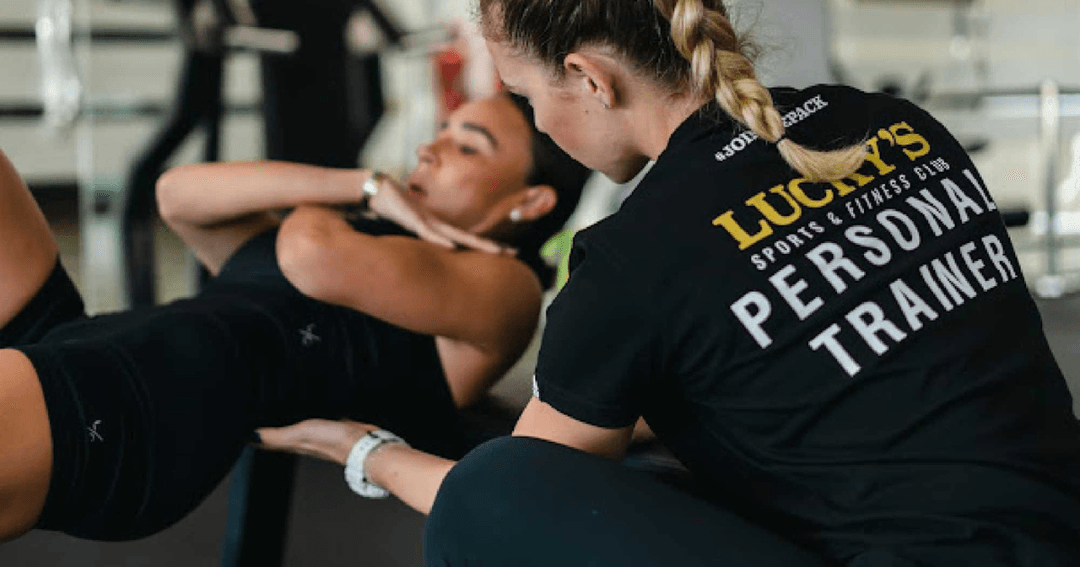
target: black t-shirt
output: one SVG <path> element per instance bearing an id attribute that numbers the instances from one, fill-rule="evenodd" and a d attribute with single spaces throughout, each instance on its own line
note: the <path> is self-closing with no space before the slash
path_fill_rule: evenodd
<path id="1" fill-rule="evenodd" d="M 826 150 L 868 140 L 872 153 L 856 175 L 838 183 L 808 183 L 782 161 L 776 146 L 736 127 L 714 107 L 707 107 L 678 128 L 652 170 L 615 215 L 576 235 L 569 282 L 551 306 L 536 374 L 536 395 L 566 415 L 602 427 L 627 427 L 641 414 L 671 449 L 743 514 L 836 557 L 851 558 L 869 548 L 976 540 L 996 530 L 1026 529 L 1047 541 L 1074 542 L 1080 537 L 1080 435 L 1066 384 L 1051 354 L 1000 215 L 974 165 L 953 137 L 928 114 L 904 100 L 833 86 L 772 91 L 794 141 Z"/>

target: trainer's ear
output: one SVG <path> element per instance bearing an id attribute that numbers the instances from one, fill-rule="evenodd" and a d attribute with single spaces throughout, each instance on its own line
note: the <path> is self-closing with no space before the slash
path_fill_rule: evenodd
<path id="1" fill-rule="evenodd" d="M 521 197 L 515 208 L 520 211 L 520 220 L 524 222 L 528 222 L 536 220 L 548 214 L 554 209 L 558 199 L 556 191 L 550 185 L 537 185 L 526 188 L 521 194 Z"/>
<path id="2" fill-rule="evenodd" d="M 611 58 L 590 50 L 584 50 L 571 53 L 564 60 L 563 64 L 567 77 L 579 85 L 581 93 L 596 100 L 599 106 L 609 110 L 615 106 L 619 98 L 617 90 L 619 86 L 617 81 L 616 64 Z"/>

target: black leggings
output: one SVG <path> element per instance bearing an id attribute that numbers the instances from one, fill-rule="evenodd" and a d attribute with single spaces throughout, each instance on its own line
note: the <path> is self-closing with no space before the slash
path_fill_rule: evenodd
<path id="1" fill-rule="evenodd" d="M 851 567 L 946 567 L 976 565 L 983 567 L 1074 567 L 1079 564 L 1075 540 L 1052 540 L 1032 526 L 1009 527 L 984 523 L 963 538 L 939 541 L 893 535 L 887 539 L 879 533 L 876 545 L 844 545 L 852 536 L 841 531 L 814 535 L 813 550 L 800 548 L 797 543 L 751 522 L 725 508 L 624 465 L 539 439 L 506 437 L 482 444 L 452 469 L 442 485 L 427 524 L 425 536 L 425 564 L 429 567 L 464 566 L 577 566 L 610 565 L 622 567 L 666 566 L 801 567 L 836 565 Z"/>
<path id="2" fill-rule="evenodd" d="M 710 565 L 807 567 L 828 565 L 822 559 L 730 512 L 623 465 L 545 441 L 527 438 L 499 438 L 476 449 L 453 469 L 444 482 L 427 523 L 425 538 L 425 565 L 430 566 L 556 566 L 617 565 L 621 567 L 676 565 L 686 567 Z"/>
<path id="3" fill-rule="evenodd" d="M 48 497 L 37 527 L 95 540 L 127 540 L 147 536 L 170 526 L 194 509 L 228 473 L 256 427 L 288 425 L 309 417 L 361 419 L 389 427 L 429 450 L 438 451 L 453 444 L 454 409 L 432 339 L 397 330 L 364 315 L 310 300 L 292 289 L 240 283 L 218 277 L 200 296 L 163 306 L 89 318 L 84 315 L 80 296 L 60 265 L 26 307 L 0 330 L 0 348 L 16 348 L 31 360 L 43 388 L 53 443 L 53 471 Z"/>
<path id="4" fill-rule="evenodd" d="M 306 402 L 329 397 L 326 383 L 317 379 L 329 373 L 316 362 L 332 355 L 322 344 L 313 345 L 307 380 L 297 380 L 301 373 L 286 366 L 292 357 L 279 354 L 289 348 L 290 328 L 278 329 L 283 309 L 272 315 L 236 295 L 207 295 L 161 307 L 88 318 L 81 313 L 81 300 L 59 265 L 31 303 L 4 329 L 5 341 L 0 346 L 17 348 L 33 363 L 44 393 L 53 441 L 53 472 L 47 501 L 37 527 L 96 540 L 126 540 L 148 536 L 178 521 L 197 506 L 228 473 L 257 425 L 286 423 L 318 408 Z M 253 350 L 261 344 L 267 351 L 260 356 Z"/>

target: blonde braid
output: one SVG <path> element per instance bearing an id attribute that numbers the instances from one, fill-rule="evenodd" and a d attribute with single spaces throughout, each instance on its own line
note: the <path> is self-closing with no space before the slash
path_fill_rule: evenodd
<path id="1" fill-rule="evenodd" d="M 653 0 L 657 10 L 671 23 L 671 35 L 677 49 L 691 64 L 690 84 L 694 92 L 699 94 L 712 93 L 727 114 L 765 140 L 776 143 L 783 158 L 790 166 L 812 182 L 837 180 L 850 176 L 862 165 L 867 155 L 865 143 L 833 151 L 819 151 L 808 149 L 784 137 L 786 131 L 782 117 L 775 107 L 770 93 L 758 80 L 752 63 L 744 54 L 745 45 L 739 38 L 722 6 L 708 7 L 703 0 Z"/>

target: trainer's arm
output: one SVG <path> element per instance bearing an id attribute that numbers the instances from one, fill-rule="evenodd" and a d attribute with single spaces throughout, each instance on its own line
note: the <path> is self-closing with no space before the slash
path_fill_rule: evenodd
<path id="1" fill-rule="evenodd" d="M 400 445 L 387 444 L 370 454 L 364 464 L 368 480 L 387 489 L 395 496 L 411 507 L 426 515 L 430 511 L 441 483 L 455 462 Z M 310 419 L 288 427 L 258 429 L 261 439 L 260 447 L 268 450 L 290 452 L 314 457 L 344 465 L 353 446 L 360 438 L 376 428 L 370 425 L 349 421 L 333 421 L 318 419 Z"/>
<path id="2" fill-rule="evenodd" d="M 456 463 L 406 446 L 388 444 L 369 454 L 364 464 L 367 480 L 385 488 L 409 506 L 426 515 L 431 510 L 442 482 Z M 619 459 L 624 455 L 633 427 L 614 430 L 599 428 L 574 420 L 534 398 L 526 408 L 517 425 L 514 435 L 541 438 L 612 459 Z M 262 448 L 311 456 L 345 465 L 351 449 L 360 438 L 376 428 L 370 425 L 345 420 L 337 421 L 310 419 L 288 427 L 259 429 Z"/>
<path id="3" fill-rule="evenodd" d="M 157 182 L 158 207 L 162 217 L 212 273 L 216 273 L 237 248 L 254 235 L 278 224 L 277 217 L 270 212 L 306 204 L 346 204 L 359 202 L 362 197 L 362 185 L 370 173 L 366 170 L 336 169 L 280 162 L 234 162 L 224 163 L 183 165 L 169 170 Z"/>
<path id="4" fill-rule="evenodd" d="M 526 406 L 515 427 L 513 435 L 542 439 L 615 460 L 620 460 L 624 457 L 634 430 L 634 426 L 616 429 L 601 428 L 575 419 L 562 413 L 550 405 L 533 396 Z"/>
<path id="5" fill-rule="evenodd" d="M 399 445 L 387 445 L 370 455 L 365 464 L 369 480 L 374 483 L 385 488 L 406 504 L 425 515 L 429 513 L 433 505 L 440 487 L 448 472 L 456 465 L 456 461 L 447 460 L 415 449 Z"/>

